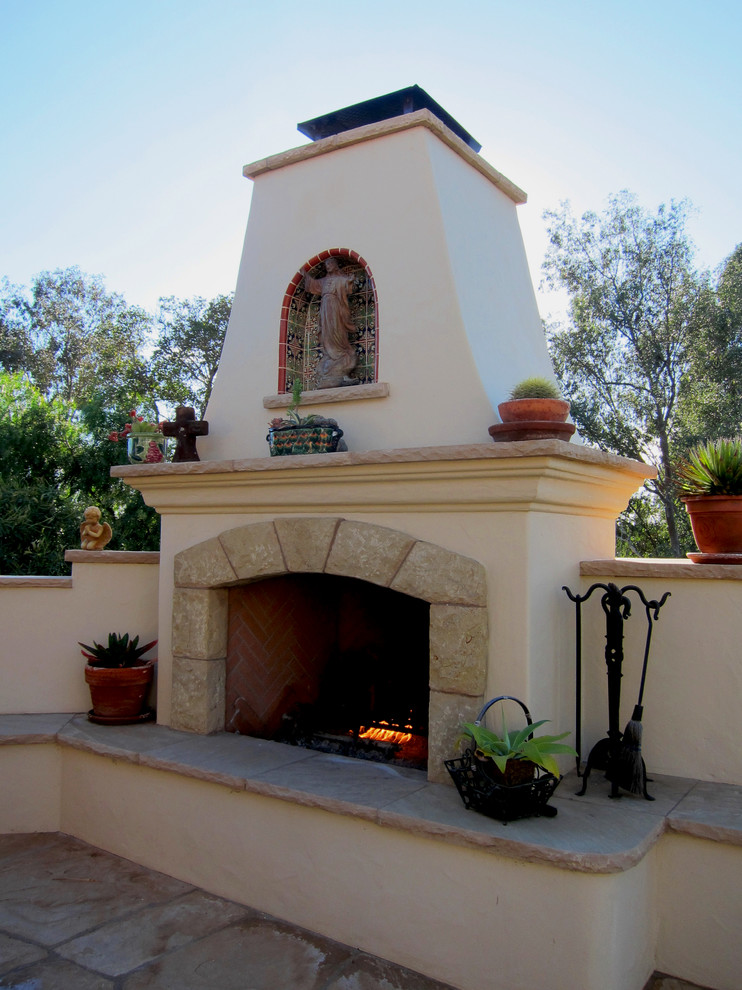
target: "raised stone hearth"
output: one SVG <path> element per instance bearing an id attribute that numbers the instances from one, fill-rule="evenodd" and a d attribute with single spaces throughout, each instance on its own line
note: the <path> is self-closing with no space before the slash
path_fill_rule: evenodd
<path id="1" fill-rule="evenodd" d="M 429 778 L 443 780 L 442 760 L 453 752 L 461 721 L 473 718 L 482 703 L 488 656 L 488 623 L 484 566 L 476 561 L 386 527 L 336 518 L 285 518 L 233 528 L 177 554 L 175 558 L 173 612 L 173 674 L 171 723 L 173 727 L 206 734 L 225 728 L 225 689 L 228 619 L 228 588 L 286 574 L 313 573 L 355 578 L 418 598 L 430 603 L 430 641 Z"/>

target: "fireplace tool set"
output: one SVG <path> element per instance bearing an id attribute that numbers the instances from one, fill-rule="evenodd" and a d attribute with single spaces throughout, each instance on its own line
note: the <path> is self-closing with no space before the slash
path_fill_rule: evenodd
<path id="1" fill-rule="evenodd" d="M 611 785 L 610 797 L 618 798 L 620 788 L 635 794 L 641 793 L 646 800 L 655 800 L 647 791 L 647 771 L 641 752 L 643 697 L 653 626 L 670 593 L 666 592 L 661 599 L 648 601 L 639 586 L 629 585 L 620 588 L 613 583 L 592 585 L 584 595 L 573 595 L 569 588 L 563 587 L 570 600 L 575 603 L 576 625 L 576 729 L 577 773 L 584 778 L 579 795 L 585 795 L 591 770 L 603 770 Z M 605 655 L 608 683 L 608 737 L 599 740 L 591 750 L 583 773 L 581 775 L 582 639 L 582 603 L 588 600 L 597 589 L 602 589 L 601 605 L 606 617 L 606 640 Z M 647 627 L 638 701 L 624 732 L 620 731 L 620 699 L 622 674 L 624 623 L 631 615 L 631 603 L 627 592 L 636 592 L 645 608 Z"/>

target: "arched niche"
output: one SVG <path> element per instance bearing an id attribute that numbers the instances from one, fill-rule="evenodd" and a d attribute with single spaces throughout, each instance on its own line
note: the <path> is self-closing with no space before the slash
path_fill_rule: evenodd
<path id="1" fill-rule="evenodd" d="M 354 276 L 353 289 L 348 300 L 355 331 L 349 339 L 357 354 L 358 362 L 354 375 L 362 385 L 377 381 L 378 359 L 378 305 L 374 280 L 369 265 L 356 251 L 334 248 L 323 251 L 309 259 L 289 282 L 282 304 L 279 341 L 279 360 L 278 393 L 290 392 L 297 377 L 301 382 L 304 391 L 317 389 L 317 369 L 321 356 L 318 334 L 320 296 L 307 290 L 302 269 L 312 278 L 322 278 L 326 274 L 325 263 L 331 256 L 337 259 L 340 270 Z"/>

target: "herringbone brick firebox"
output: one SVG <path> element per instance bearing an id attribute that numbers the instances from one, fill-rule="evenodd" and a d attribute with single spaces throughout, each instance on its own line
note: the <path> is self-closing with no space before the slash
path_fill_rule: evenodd
<path id="1" fill-rule="evenodd" d="M 429 603 L 361 580 L 327 575 L 307 574 L 286 576 L 230 588 L 226 684 L 226 729 L 263 738 L 280 738 L 285 719 L 314 707 L 313 721 L 320 720 L 328 731 L 355 731 L 362 724 L 385 722 L 404 725 L 412 719 L 421 734 L 427 735 L 429 667 Z"/>

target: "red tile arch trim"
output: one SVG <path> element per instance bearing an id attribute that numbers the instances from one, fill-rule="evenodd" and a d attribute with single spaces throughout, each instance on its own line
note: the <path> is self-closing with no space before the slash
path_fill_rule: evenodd
<path id="1" fill-rule="evenodd" d="M 363 257 L 353 250 L 342 248 L 331 248 L 320 252 L 307 261 L 304 266 L 309 271 L 315 266 L 333 256 L 350 260 L 363 267 L 370 287 L 373 293 L 376 318 L 376 339 L 374 373 L 374 381 L 378 381 L 379 325 L 379 314 L 378 301 L 375 283 L 370 267 Z M 303 277 L 301 271 L 297 271 L 290 281 L 283 298 L 281 309 L 279 335 L 279 350 L 278 393 L 286 393 L 286 348 L 288 324 L 288 317 L 293 297 Z"/>

